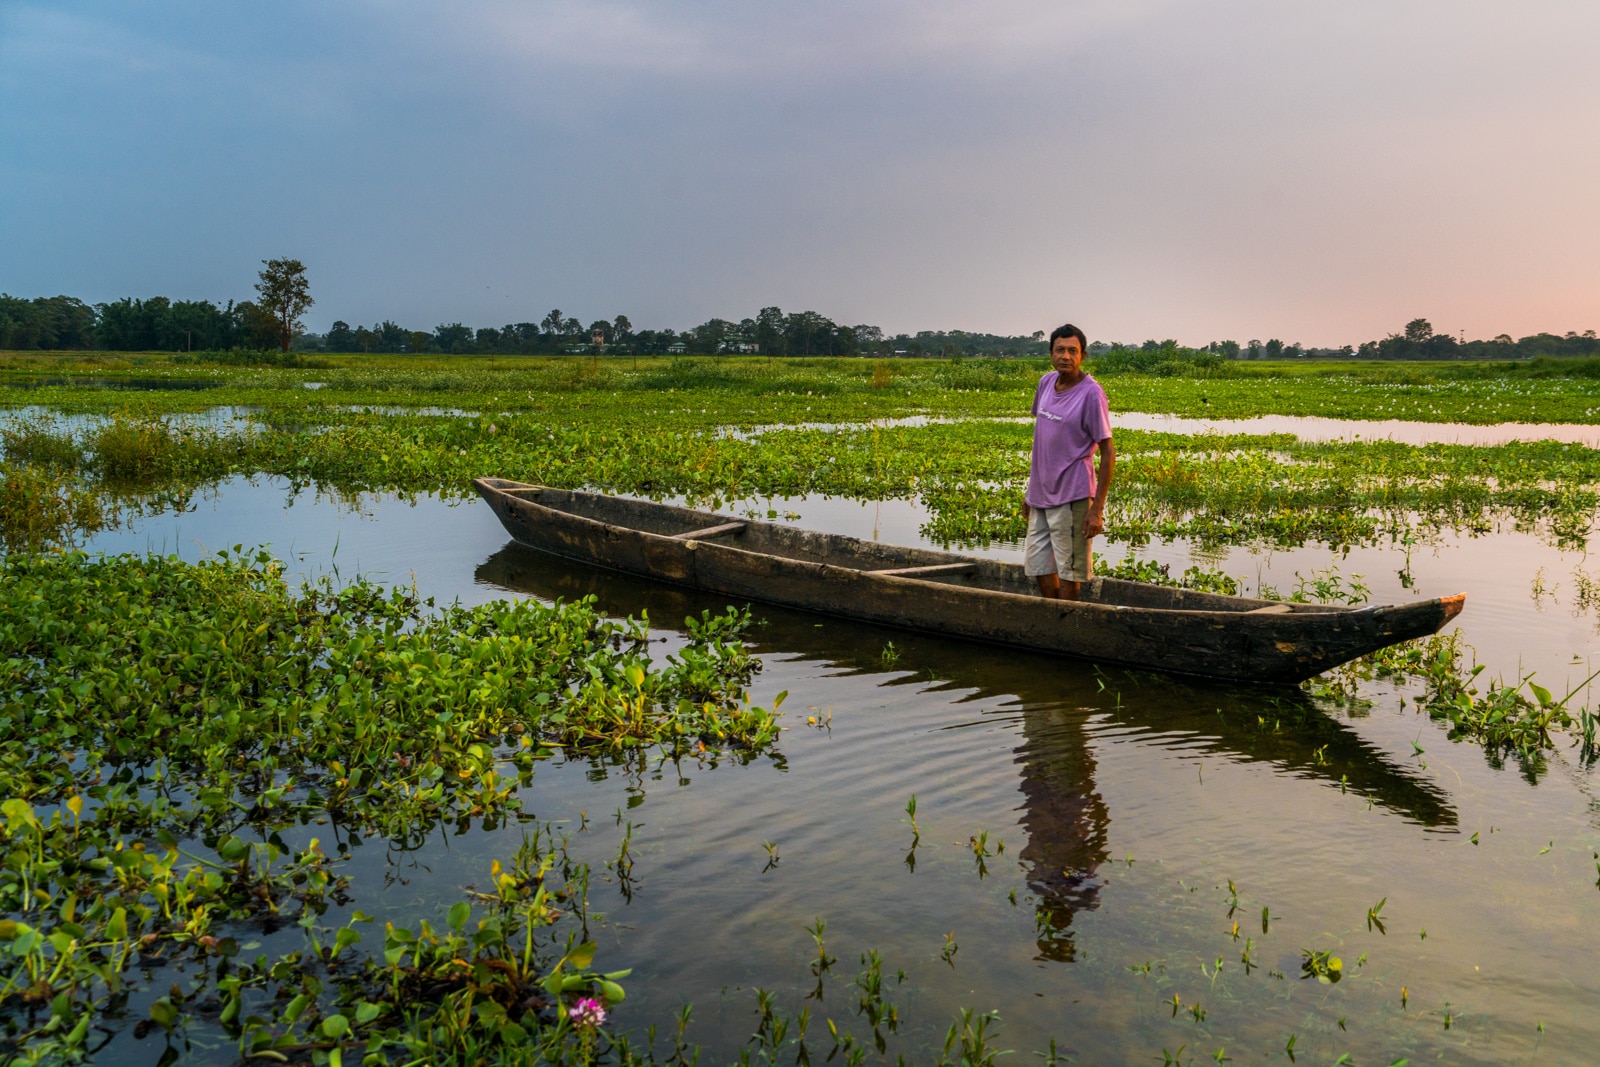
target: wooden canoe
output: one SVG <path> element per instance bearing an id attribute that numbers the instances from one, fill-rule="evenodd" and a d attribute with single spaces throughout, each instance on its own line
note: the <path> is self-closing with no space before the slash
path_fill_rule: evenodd
<path id="1" fill-rule="evenodd" d="M 1105 578 L 1091 579 L 1077 603 L 1043 599 L 1019 564 L 926 549 L 900 547 L 652 502 L 546 487 L 498 478 L 478 478 L 473 483 L 515 540 L 532 548 L 601 567 L 745 600 L 772 603 L 853 619 L 1118 665 L 1234 681 L 1268 683 L 1295 683 L 1390 644 L 1434 633 L 1462 610 L 1465 594 L 1395 606 L 1352 607 L 1257 600 Z"/>

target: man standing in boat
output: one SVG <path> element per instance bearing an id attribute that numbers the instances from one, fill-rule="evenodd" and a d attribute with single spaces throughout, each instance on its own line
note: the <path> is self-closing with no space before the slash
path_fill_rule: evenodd
<path id="1" fill-rule="evenodd" d="M 1082 584 L 1091 577 L 1090 541 L 1103 531 L 1103 512 L 1115 462 L 1108 402 L 1100 383 L 1081 369 L 1087 348 L 1086 335 L 1070 323 L 1054 330 L 1049 338 L 1052 369 L 1038 383 L 1032 409 L 1035 421 L 1028 486 L 1023 504 L 1026 522 L 1025 569 L 1045 598 L 1079 600 Z M 1098 473 L 1091 459 L 1099 451 Z"/>

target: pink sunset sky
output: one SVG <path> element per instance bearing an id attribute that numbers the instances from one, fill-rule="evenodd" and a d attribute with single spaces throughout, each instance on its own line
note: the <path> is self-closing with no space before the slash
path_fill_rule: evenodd
<path id="1" fill-rule="evenodd" d="M 309 326 L 394 319 L 411 328 L 537 320 L 554 306 L 586 320 L 626 313 L 637 326 L 685 328 L 713 316 L 739 319 L 768 304 L 886 328 L 1031 332 L 1072 318 L 1097 338 L 1280 339 L 1312 345 L 1352 344 L 1393 332 L 1418 315 L 1467 338 L 1600 328 L 1600 3 L 1459 0 L 955 2 L 809 3 L 467 0 L 449 5 L 378 1 L 337 4 L 5 3 L 0 24 L 0 289 L 19 296 L 244 298 L 263 257 L 302 258 L 318 301 Z"/>

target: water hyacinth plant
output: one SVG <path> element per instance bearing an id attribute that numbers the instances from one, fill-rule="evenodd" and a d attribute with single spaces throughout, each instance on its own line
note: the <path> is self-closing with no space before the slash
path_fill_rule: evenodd
<path id="1" fill-rule="evenodd" d="M 287 588 L 280 564 L 264 553 L 228 554 L 195 565 L 164 557 L 96 557 L 68 554 L 6 557 L 0 564 L 0 834 L 0 1021 L 8 1054 L 70 1059 L 89 1047 L 91 1025 L 114 1035 L 127 1028 L 130 1002 L 165 1031 L 181 1031 L 188 1001 L 222 995 L 224 1024 L 249 1050 L 303 1048 L 334 1054 L 364 1025 L 395 1027 L 435 1042 L 451 1008 L 449 999 L 422 1008 L 401 995 L 406 979 L 382 970 L 406 955 L 412 969 L 441 968 L 493 949 L 492 960 L 518 959 L 520 990 L 542 964 L 532 934 L 550 925 L 543 885 L 557 861 L 550 849 L 522 857 L 516 875 L 496 876 L 495 902 L 511 910 L 467 933 L 468 904 L 450 911 L 450 931 L 390 932 L 384 958 L 366 957 L 365 998 L 348 1014 L 316 1008 L 346 973 L 315 975 L 360 938 L 357 912 L 325 951 L 278 961 L 237 962 L 248 934 L 299 924 L 313 937 L 325 913 L 349 900 L 337 865 L 366 834 L 416 842 L 442 822 L 495 824 L 518 813 L 518 787 L 553 747 L 620 755 L 646 747 L 749 758 L 771 750 L 779 730 L 772 712 L 748 705 L 743 692 L 758 664 L 738 639 L 747 614 L 703 615 L 682 651 L 660 663 L 648 657 L 645 622 L 604 620 L 588 602 L 547 606 L 530 600 L 441 609 L 407 591 L 358 582 Z M 191 962 L 201 977 L 180 995 L 151 999 L 138 969 L 156 960 Z M 273 1019 L 235 1006 L 247 989 L 264 985 L 298 991 Z M 587 989 L 587 959 L 570 950 L 555 967 Z M 320 823 L 333 829 L 333 852 L 300 828 Z M 490 959 L 480 987 L 502 972 Z M 374 986 L 391 985 L 382 1010 Z M 582 911 L 576 888 L 562 899 Z"/>

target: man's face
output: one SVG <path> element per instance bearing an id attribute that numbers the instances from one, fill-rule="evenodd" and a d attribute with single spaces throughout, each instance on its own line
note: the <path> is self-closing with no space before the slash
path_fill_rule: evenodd
<path id="1" fill-rule="evenodd" d="M 1055 370 L 1065 377 L 1076 377 L 1084 357 L 1081 345 L 1077 337 L 1069 335 L 1055 339 L 1051 351 L 1051 363 Z"/>

